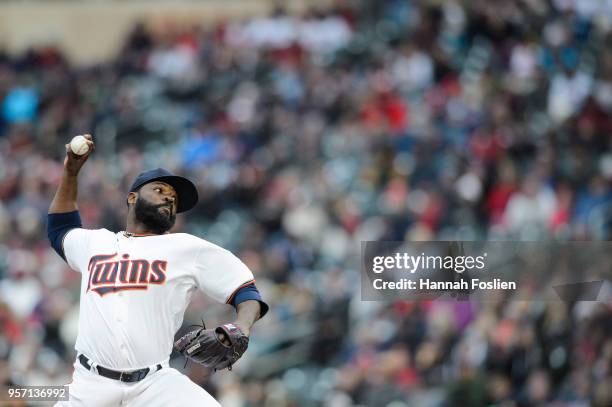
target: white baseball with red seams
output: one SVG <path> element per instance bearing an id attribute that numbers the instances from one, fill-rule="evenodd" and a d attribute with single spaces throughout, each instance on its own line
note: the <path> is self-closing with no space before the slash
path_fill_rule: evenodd
<path id="1" fill-rule="evenodd" d="M 86 154 L 89 150 L 89 146 L 87 142 L 87 139 L 82 135 L 77 135 L 71 140 L 70 144 L 70 148 L 73 153 L 80 156 Z"/>

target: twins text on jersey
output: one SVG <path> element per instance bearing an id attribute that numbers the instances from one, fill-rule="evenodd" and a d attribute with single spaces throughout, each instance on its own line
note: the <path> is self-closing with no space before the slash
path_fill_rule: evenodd
<path id="1" fill-rule="evenodd" d="M 105 254 L 95 255 L 90 258 L 88 266 L 89 279 L 86 292 L 92 291 L 102 296 L 111 293 L 127 290 L 147 290 L 150 285 L 157 285 L 164 284 L 166 280 L 166 273 L 167 261 L 163 260 L 158 260 L 150 261 L 143 259 L 130 259 L 130 254 L 123 254 L 120 259 L 116 253 L 111 254 Z"/>

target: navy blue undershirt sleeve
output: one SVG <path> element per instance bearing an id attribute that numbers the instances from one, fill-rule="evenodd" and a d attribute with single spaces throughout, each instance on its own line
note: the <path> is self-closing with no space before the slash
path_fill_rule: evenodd
<path id="1" fill-rule="evenodd" d="M 237 309 L 237 305 L 248 300 L 257 300 L 260 304 L 261 307 L 260 316 L 261 319 L 268 312 L 269 306 L 263 301 L 261 296 L 254 283 L 246 286 L 241 288 L 235 293 L 231 302 L 231 305 Z"/>
<path id="2" fill-rule="evenodd" d="M 63 246 L 62 245 L 63 239 L 67 232 L 75 228 L 81 228 L 82 224 L 78 210 L 72 212 L 48 214 L 47 223 L 47 235 L 51 245 L 56 252 L 65 260 L 66 260 L 63 250 Z"/>

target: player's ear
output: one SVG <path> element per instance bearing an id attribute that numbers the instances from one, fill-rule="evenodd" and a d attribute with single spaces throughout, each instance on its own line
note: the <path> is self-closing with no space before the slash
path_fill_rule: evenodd
<path id="1" fill-rule="evenodd" d="M 128 206 L 130 204 L 135 204 L 138 198 L 138 193 L 136 192 L 129 192 L 127 199 Z"/>

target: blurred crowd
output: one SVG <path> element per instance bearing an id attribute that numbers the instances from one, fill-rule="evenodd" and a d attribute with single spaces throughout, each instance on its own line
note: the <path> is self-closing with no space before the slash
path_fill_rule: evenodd
<path id="1" fill-rule="evenodd" d="M 75 134 L 92 133 L 97 147 L 80 176 L 79 207 L 85 227 L 124 230 L 127 188 L 139 171 L 160 166 L 192 178 L 200 191 L 200 204 L 178 220 L 175 229 L 195 234 L 234 251 L 252 270 L 271 311 L 256 327 L 249 351 L 233 372 L 212 375 L 176 357 L 172 362 L 229 407 L 290 406 L 612 406 L 612 315 L 610 303 L 517 302 L 505 297 L 493 302 L 360 302 L 359 252 L 361 240 L 611 240 L 612 226 L 612 2 L 603 0 L 337 0 L 329 8 L 311 8 L 301 15 L 289 15 L 278 5 L 266 18 L 220 21 L 212 27 L 180 22 L 136 26 L 112 62 L 90 67 L 73 67 L 55 46 L 41 47 L 16 57 L 0 53 L 0 382 L 4 384 L 67 384 L 74 363 L 80 277 L 66 266 L 48 245 L 45 232 L 46 213 L 61 175 L 64 146 Z M 185 321 L 232 318 L 232 311 L 199 297 L 189 309 Z"/>

